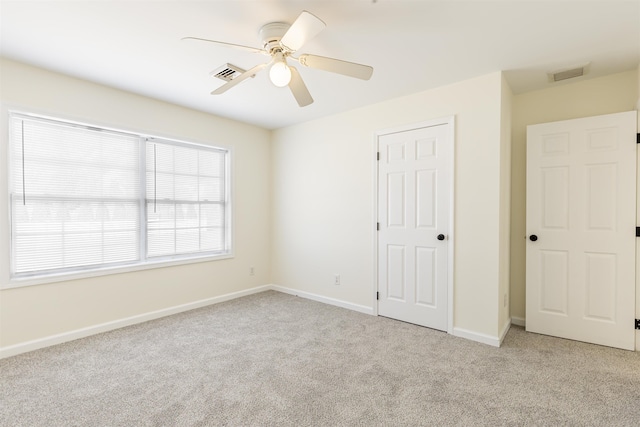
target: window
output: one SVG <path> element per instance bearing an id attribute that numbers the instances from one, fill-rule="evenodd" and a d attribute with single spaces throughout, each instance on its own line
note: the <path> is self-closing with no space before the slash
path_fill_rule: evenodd
<path id="1" fill-rule="evenodd" d="M 17 113 L 10 113 L 10 163 L 11 273 L 13 278 L 25 278 L 194 258 L 228 255 L 230 251 L 228 180 L 228 150 L 93 127 Z"/>
<path id="2" fill-rule="evenodd" d="M 167 142 L 156 142 L 150 139 L 146 145 L 146 168 L 147 182 L 146 186 L 147 238 L 147 257 L 156 257 L 205 252 L 220 252 L 225 250 L 225 156 L 222 150 L 209 150 Z"/>

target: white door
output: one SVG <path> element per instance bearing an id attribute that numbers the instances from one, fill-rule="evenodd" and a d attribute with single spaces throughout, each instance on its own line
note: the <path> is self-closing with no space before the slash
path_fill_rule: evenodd
<path id="1" fill-rule="evenodd" d="M 534 332 L 625 349 L 634 350 L 636 173 L 636 112 L 623 113 L 529 126 L 527 130 L 527 221 L 526 284 L 526 330 Z"/>
<path id="2" fill-rule="evenodd" d="M 379 159 L 378 164 L 378 314 L 389 317 L 440 330 L 447 330 L 447 282 L 450 186 L 449 181 L 449 133 L 449 123 L 381 135 L 378 138 Z"/>

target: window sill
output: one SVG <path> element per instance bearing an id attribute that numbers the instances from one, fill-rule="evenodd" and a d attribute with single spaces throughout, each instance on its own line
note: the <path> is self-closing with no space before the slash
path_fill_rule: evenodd
<path id="1" fill-rule="evenodd" d="M 0 290 L 17 288 L 36 285 L 67 281 L 95 277 L 139 271 L 174 266 L 228 259 L 233 258 L 233 253 L 219 255 L 212 255 L 183 259 L 165 260 L 133 265 L 107 268 L 100 268 L 73 273 L 69 273 L 51 274 L 44 276 L 17 278 L 10 279 L 8 283 L 4 285 L 0 285 Z"/>

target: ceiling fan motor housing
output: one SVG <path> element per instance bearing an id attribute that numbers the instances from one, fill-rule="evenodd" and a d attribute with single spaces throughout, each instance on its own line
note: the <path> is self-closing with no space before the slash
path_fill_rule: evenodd
<path id="1" fill-rule="evenodd" d="M 259 38 L 262 44 L 263 48 L 272 54 L 276 51 L 282 51 L 282 47 L 279 43 L 282 37 L 290 27 L 290 24 L 279 22 L 275 22 L 264 25 L 259 31 Z"/>

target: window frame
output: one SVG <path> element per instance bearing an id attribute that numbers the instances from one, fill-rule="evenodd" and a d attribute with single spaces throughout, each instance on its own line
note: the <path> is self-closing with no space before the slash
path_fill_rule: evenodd
<path id="1" fill-rule="evenodd" d="M 53 116 L 7 108 L 5 117 L 7 128 L 6 167 L 6 195 L 8 214 L 7 232 L 8 238 L 6 252 L 8 258 L 1 263 L 7 266 L 6 276 L 1 278 L 0 289 L 5 289 L 114 274 L 233 258 L 234 257 L 233 206 L 232 188 L 233 178 L 232 162 L 233 158 L 232 148 L 226 145 L 197 142 L 145 132 L 130 130 Z M 140 254 L 138 261 L 116 265 L 97 265 L 86 267 L 72 267 L 51 271 L 15 274 L 13 265 L 15 248 L 14 247 L 12 208 L 12 171 L 15 167 L 12 156 L 13 134 L 12 121 L 15 117 L 57 123 L 92 130 L 98 129 L 136 137 L 140 154 L 138 171 L 139 175 L 138 203 L 139 209 L 139 226 L 137 230 L 139 242 Z M 154 142 L 204 150 L 222 152 L 224 156 L 224 199 L 224 250 L 220 252 L 200 252 L 170 255 L 161 257 L 147 257 L 147 246 L 148 227 L 146 182 L 146 145 Z"/>
<path id="2" fill-rule="evenodd" d="M 140 147 L 141 152 L 147 148 L 146 143 L 170 145 L 175 147 L 194 148 L 201 147 L 208 151 L 222 151 L 226 153 L 224 157 L 224 172 L 221 177 L 225 194 L 223 205 L 224 222 L 225 226 L 223 230 L 225 249 L 219 253 L 212 251 L 204 252 L 148 256 L 149 244 L 148 240 L 149 232 L 149 216 L 148 218 L 149 197 L 146 193 L 147 184 L 146 179 L 148 170 L 142 164 L 146 162 L 146 156 L 140 156 L 141 167 L 140 186 L 141 195 L 140 200 L 143 204 L 140 211 L 141 219 L 145 219 L 144 224 L 144 237 L 141 241 L 141 253 L 145 254 L 145 260 L 168 260 L 192 258 L 196 254 L 200 254 L 214 256 L 229 253 L 230 247 L 227 237 L 229 229 L 226 225 L 229 219 L 228 204 L 228 183 L 229 179 L 228 150 L 214 146 L 204 147 L 201 145 L 163 138 L 147 137 L 144 140 Z M 201 204 L 218 204 L 218 202 L 208 201 L 210 202 Z M 181 201 L 174 198 L 174 204 Z"/>

